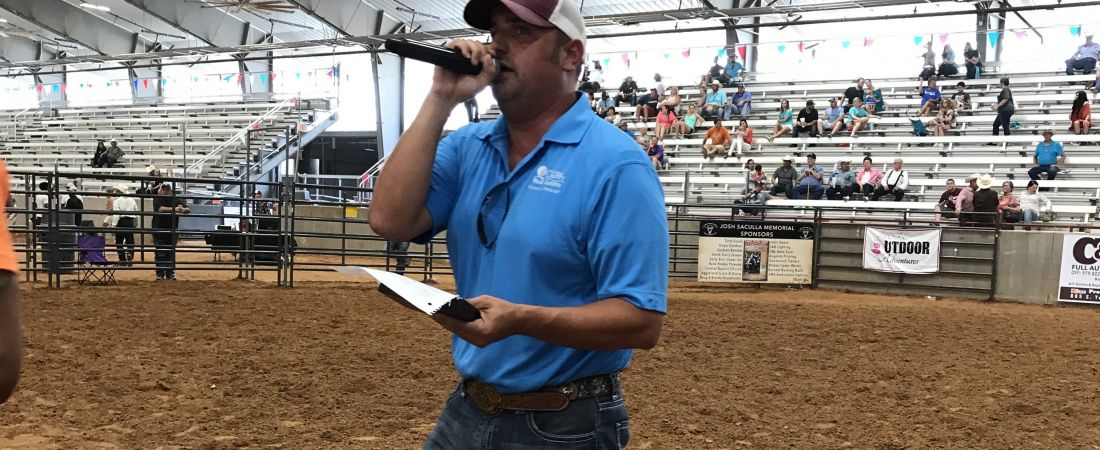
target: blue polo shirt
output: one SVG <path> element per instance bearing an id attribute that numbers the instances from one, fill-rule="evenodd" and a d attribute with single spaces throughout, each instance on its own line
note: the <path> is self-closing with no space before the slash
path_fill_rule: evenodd
<path id="1" fill-rule="evenodd" d="M 508 133 L 505 118 L 467 125 L 444 138 L 438 146 L 426 206 L 432 216 L 432 229 L 415 240 L 421 242 L 446 229 L 450 261 L 454 269 L 458 295 L 469 298 L 487 294 L 516 303 L 552 307 L 574 307 L 618 297 L 642 309 L 666 313 L 668 268 L 668 231 L 662 187 L 647 155 L 624 133 L 592 113 L 583 95 L 575 104 L 552 125 L 536 148 L 511 171 L 508 167 Z M 514 335 L 481 349 L 455 336 L 451 354 L 462 377 L 488 382 L 503 393 L 524 392 L 626 368 L 633 350 L 591 351 L 555 346 L 526 336 Z M 477 223 L 485 195 L 501 182 L 507 183 L 510 201 L 494 246 L 487 250 L 478 238 Z M 489 217 L 501 213 L 504 203 L 490 207 Z"/>
<path id="2" fill-rule="evenodd" d="M 706 104 L 712 104 L 721 106 L 725 104 L 727 100 L 726 94 L 723 91 L 719 90 L 714 92 L 708 92 L 706 99 Z"/>
<path id="3" fill-rule="evenodd" d="M 799 187 L 812 186 L 818 186 L 822 185 L 824 174 L 823 169 L 815 164 L 811 170 L 816 173 L 823 178 L 819 178 L 808 175 L 802 178 L 799 182 Z M 799 176 L 808 169 L 804 167 L 799 172 Z"/>
<path id="4" fill-rule="evenodd" d="M 1038 144 L 1036 148 L 1036 159 L 1039 165 L 1053 165 L 1057 163 L 1059 157 L 1064 155 L 1064 151 L 1062 146 L 1058 141 L 1053 141 L 1048 145 L 1043 141 Z"/>
<path id="5" fill-rule="evenodd" d="M 741 72 L 745 69 L 743 65 L 739 62 L 728 62 L 725 67 L 725 72 L 727 76 L 734 77 L 739 77 Z"/>

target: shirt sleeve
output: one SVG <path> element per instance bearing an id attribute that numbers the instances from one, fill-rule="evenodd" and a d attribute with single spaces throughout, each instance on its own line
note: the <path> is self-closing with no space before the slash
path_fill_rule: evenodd
<path id="1" fill-rule="evenodd" d="M 908 189 L 908 182 L 909 176 L 907 171 L 902 171 L 900 178 L 896 186 L 897 189 L 906 190 Z"/>
<path id="2" fill-rule="evenodd" d="M 460 137 L 453 133 L 442 140 L 437 147 L 436 156 L 433 166 L 428 195 L 425 204 L 431 217 L 431 228 L 427 231 L 413 239 L 415 243 L 422 244 L 426 243 L 433 237 L 446 229 L 459 193 L 459 166 L 458 149 Z"/>
<path id="3" fill-rule="evenodd" d="M 639 161 L 634 160 L 621 163 L 599 189 L 592 211 L 587 242 L 591 270 L 596 279 L 598 299 L 620 298 L 642 309 L 663 313 L 667 313 L 668 269 L 668 228 L 663 195 L 655 170 Z"/>

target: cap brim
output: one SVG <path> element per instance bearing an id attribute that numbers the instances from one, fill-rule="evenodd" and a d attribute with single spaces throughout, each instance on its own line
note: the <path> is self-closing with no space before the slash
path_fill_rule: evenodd
<path id="1" fill-rule="evenodd" d="M 463 15 L 465 21 L 470 25 L 476 28 L 484 30 L 490 30 L 492 25 L 491 14 L 494 7 L 502 5 L 526 23 L 545 28 L 557 28 L 553 24 L 548 21 L 529 9 L 511 0 L 471 0 L 465 7 Z"/>

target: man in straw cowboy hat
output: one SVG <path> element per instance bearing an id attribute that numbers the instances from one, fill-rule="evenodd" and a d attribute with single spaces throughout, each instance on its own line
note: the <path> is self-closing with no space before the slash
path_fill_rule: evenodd
<path id="1" fill-rule="evenodd" d="M 998 211 L 999 199 L 997 194 L 992 188 L 996 182 L 990 174 L 983 174 L 977 178 L 973 201 L 973 210 L 971 220 L 972 226 L 992 226 L 996 223 L 999 216 Z"/>
<path id="2" fill-rule="evenodd" d="M 114 214 L 106 217 L 103 223 L 105 227 L 110 226 L 115 228 L 115 243 L 119 264 L 127 266 L 132 265 L 135 245 L 134 232 L 137 222 L 137 217 L 134 213 L 139 210 L 138 205 L 135 199 L 126 195 L 129 187 L 124 183 L 119 183 L 106 190 L 110 194 L 109 201 L 109 208 Z"/>

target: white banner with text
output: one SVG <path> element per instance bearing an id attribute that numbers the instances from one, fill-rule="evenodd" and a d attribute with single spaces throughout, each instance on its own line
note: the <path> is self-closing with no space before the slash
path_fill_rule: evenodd
<path id="1" fill-rule="evenodd" d="M 864 269 L 882 272 L 913 274 L 932 274 L 940 271 L 941 229 L 898 229 L 865 227 L 862 265 Z"/>

